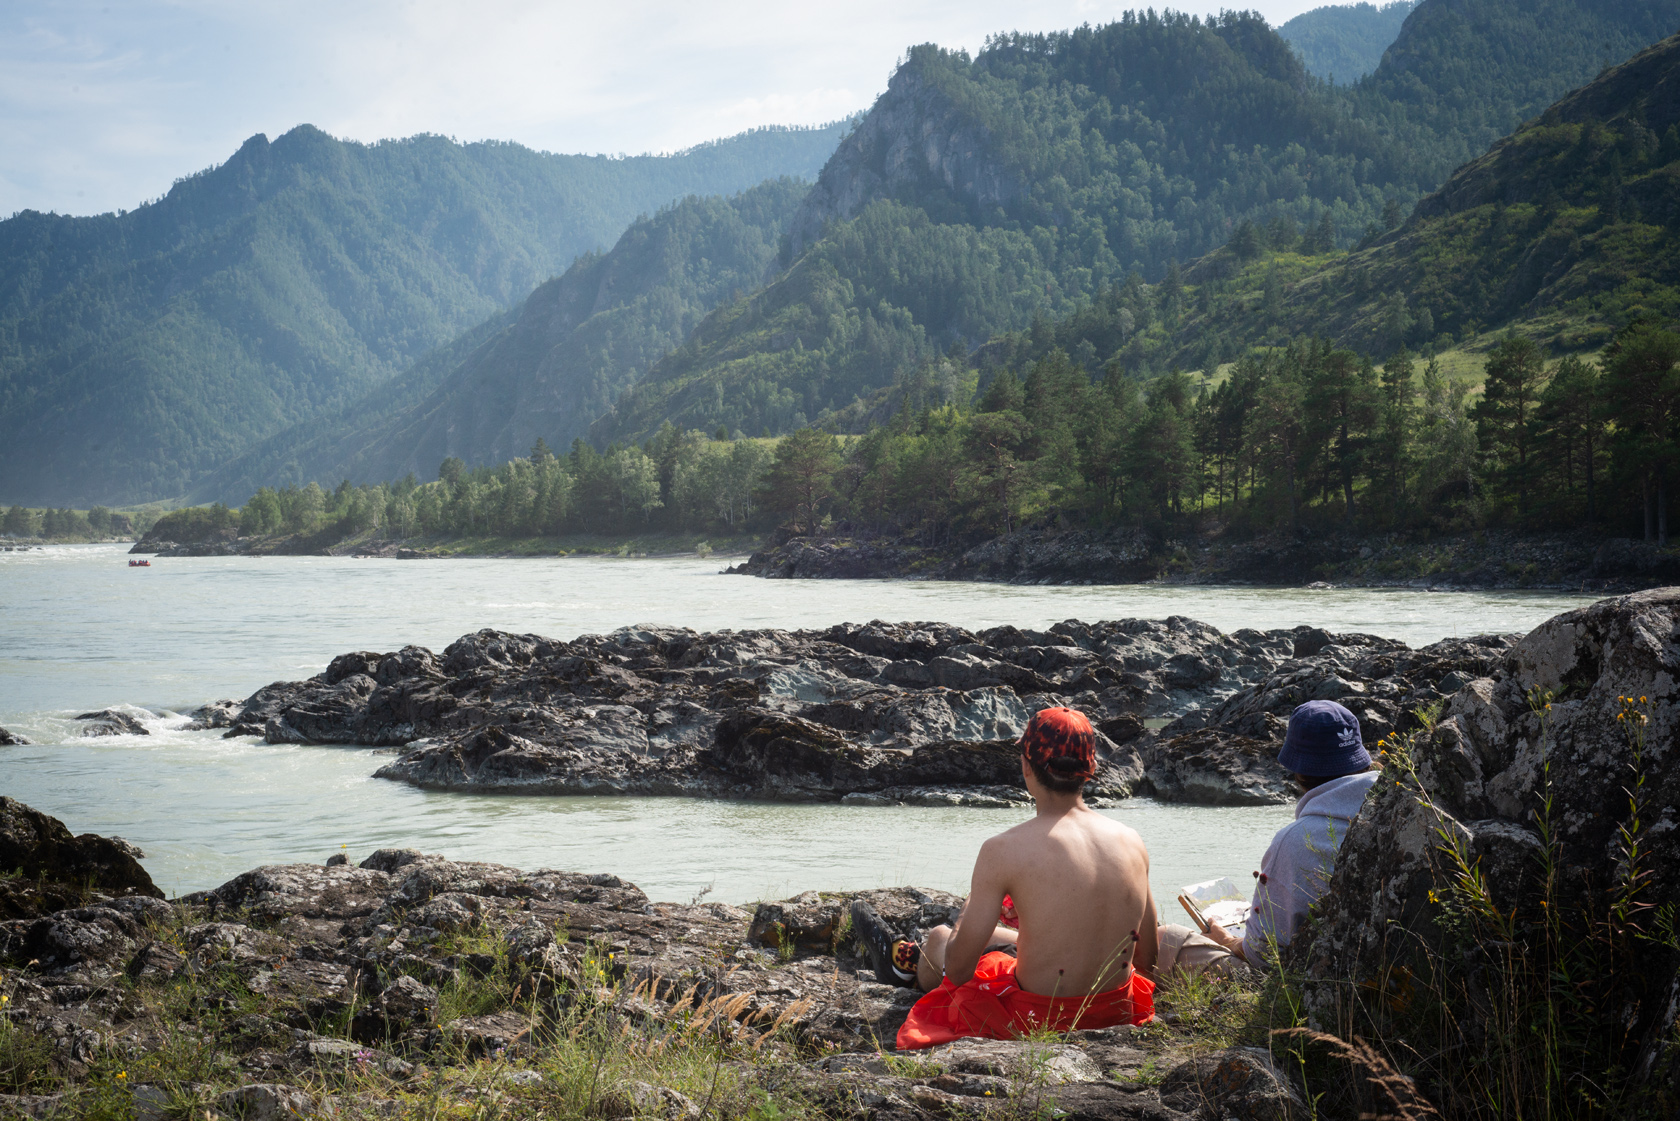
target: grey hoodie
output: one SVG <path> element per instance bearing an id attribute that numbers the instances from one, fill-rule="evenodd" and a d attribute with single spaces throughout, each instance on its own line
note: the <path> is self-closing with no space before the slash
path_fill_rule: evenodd
<path id="1" fill-rule="evenodd" d="M 1335 778 L 1303 794 L 1297 803 L 1296 820 L 1275 835 L 1263 858 L 1243 943 L 1245 958 L 1254 965 L 1264 965 L 1269 941 L 1286 946 L 1310 908 L 1327 889 L 1336 854 L 1365 798 L 1379 776 L 1375 771 Z"/>

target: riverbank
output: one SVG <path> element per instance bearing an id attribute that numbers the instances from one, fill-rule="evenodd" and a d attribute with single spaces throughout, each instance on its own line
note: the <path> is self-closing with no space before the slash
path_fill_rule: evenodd
<path id="1" fill-rule="evenodd" d="M 0 844 L 28 870 L 41 851 L 105 853 L 97 873 L 59 858 L 58 873 L 83 877 L 76 885 L 40 878 L 0 883 L 9 921 L 1 923 L 0 1113 L 34 1118 L 318 1115 L 349 1117 L 521 1116 L 546 1110 L 557 1116 L 909 1118 L 1048 1115 L 1188 1121 L 1224 1104 L 1289 1110 L 1301 1100 L 1267 1052 L 1261 986 L 1253 974 L 1160 988 L 1156 1023 L 1005 1041 L 966 1041 L 928 1051 L 896 1055 L 892 1039 L 917 994 L 877 982 L 850 935 L 850 904 L 860 899 L 909 938 L 956 915 L 957 897 L 908 887 L 849 894 L 816 892 L 746 908 L 701 901 L 656 904 L 620 877 L 456 862 L 403 849 L 251 870 L 214 890 L 164 901 L 131 855 L 8 800 L 0 801 Z"/>
<path id="2" fill-rule="evenodd" d="M 1103 531 L 1030 528 L 968 548 L 928 548 L 900 540 L 842 536 L 781 538 L 729 570 L 739 574 L 793 579 L 908 578 L 1035 584 L 1159 583 L 1189 585 L 1330 586 L 1366 588 L 1497 589 L 1547 589 L 1609 594 L 1680 583 L 1680 545 L 1661 548 L 1647 542 L 1585 534 L 1528 536 L 1497 531 L 1425 540 L 1334 535 L 1320 538 L 1266 537 L 1227 541 L 1216 533 L 1184 538 L 1162 537 L 1149 530 L 1123 527 Z"/>
<path id="3" fill-rule="evenodd" d="M 763 535 L 671 534 L 573 534 L 539 537 L 514 537 L 490 535 L 459 535 L 394 538 L 372 531 L 343 536 L 333 529 L 323 533 L 241 537 L 231 532 L 196 541 L 178 542 L 149 535 L 136 543 L 131 552 L 169 557 L 243 556 L 326 556 L 397 559 L 606 557 L 639 558 L 695 556 L 746 557 L 763 544 Z"/>
<path id="4" fill-rule="evenodd" d="M 787 534 L 573 534 L 554 537 L 451 536 L 391 538 L 374 531 L 345 536 L 337 532 L 240 538 L 230 531 L 207 540 L 182 543 L 147 535 L 131 551 L 168 557 L 305 555 L 395 558 L 610 556 L 629 558 L 687 556 L 744 558 L 728 570 L 735 574 L 798 579 L 915 579 L 1033 584 L 1125 584 L 1297 586 L 1567 591 L 1613 594 L 1680 583 L 1680 547 L 1584 532 L 1528 535 L 1501 531 L 1428 538 L 1340 535 L 1306 538 L 1279 534 L 1233 540 L 1217 524 L 1197 535 L 1165 536 L 1137 526 L 1083 531 L 1031 526 L 978 544 L 931 547 L 901 538 L 833 534 L 799 538 Z"/>

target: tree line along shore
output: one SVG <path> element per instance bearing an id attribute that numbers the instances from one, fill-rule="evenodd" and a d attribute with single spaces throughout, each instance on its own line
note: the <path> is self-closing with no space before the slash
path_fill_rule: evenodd
<path id="1" fill-rule="evenodd" d="M 1642 320 L 1615 335 L 1598 355 L 1551 360 L 1526 337 L 1510 335 L 1490 351 L 1480 389 L 1402 351 L 1381 365 L 1320 340 L 1264 349 L 1204 374 L 1165 374 L 1144 386 L 1113 366 L 1095 376 L 1060 349 L 1019 369 L 984 371 L 947 357 L 904 383 L 892 415 L 859 437 L 805 428 L 776 440 L 664 427 L 644 443 L 596 449 L 581 439 L 560 456 L 539 440 L 530 454 L 490 467 L 444 459 L 436 480 L 260 488 L 243 507 L 195 506 L 162 515 L 145 535 L 148 543 L 243 545 L 249 551 L 309 551 L 418 539 L 446 552 L 448 542 L 476 538 L 495 551 L 557 551 L 539 544 L 564 538 L 752 541 L 764 535 L 882 539 L 950 554 L 1029 528 L 1102 532 L 1134 526 L 1166 539 L 1315 541 L 1336 536 L 1416 543 L 1485 533 L 1636 539 L 1667 547 L 1670 475 L 1680 455 L 1680 334 Z"/>

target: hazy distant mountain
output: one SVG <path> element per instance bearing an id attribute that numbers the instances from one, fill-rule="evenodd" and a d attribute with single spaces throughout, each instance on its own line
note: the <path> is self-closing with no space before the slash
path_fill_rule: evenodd
<path id="1" fill-rule="evenodd" d="M 516 311 L 500 315 L 339 413 L 288 428 L 212 474 L 195 489 L 199 500 L 241 503 L 260 486 L 323 480 L 381 481 L 412 473 L 430 480 L 444 456 L 456 456 L 475 466 L 526 454 L 539 437 L 560 452 L 655 361 L 680 345 L 708 311 L 758 287 L 776 258 L 779 241 L 809 184 L 784 178 L 728 198 L 690 197 L 632 225 L 608 253 L 582 256 L 561 276 L 539 286 Z"/>
<path id="2" fill-rule="evenodd" d="M 1324 6 L 1301 14 L 1279 26 L 1278 32 L 1297 51 L 1309 73 L 1344 85 L 1375 71 L 1386 49 L 1399 33 L 1402 23 L 1420 0 L 1391 0 L 1379 7 L 1367 2 Z"/>
<path id="3" fill-rule="evenodd" d="M 610 244 L 636 218 L 686 196 L 733 193 L 778 175 L 812 176 L 832 151 L 844 127 L 807 130 L 763 129 L 666 157 L 616 158 L 551 155 L 504 143 L 459 144 L 433 135 L 367 145 L 339 141 L 305 125 L 273 141 L 256 135 L 222 166 L 181 179 L 163 199 L 125 213 L 80 218 L 26 211 L 0 223 L 0 500 L 29 503 L 114 503 L 181 494 L 211 470 L 268 435 L 344 406 L 524 296 L 582 253 Z"/>

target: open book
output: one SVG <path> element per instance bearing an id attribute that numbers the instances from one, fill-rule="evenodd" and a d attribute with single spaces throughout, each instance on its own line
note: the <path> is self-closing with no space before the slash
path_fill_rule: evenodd
<path id="1" fill-rule="evenodd" d="M 1228 877 L 1221 877 L 1216 879 L 1185 886 L 1177 897 L 1200 931 L 1206 933 L 1210 921 L 1218 921 L 1233 937 L 1242 938 L 1250 912 L 1250 902 L 1237 883 Z"/>

